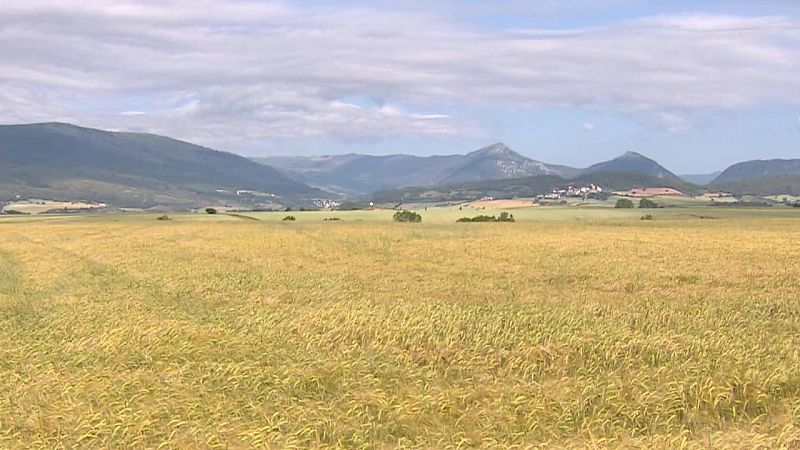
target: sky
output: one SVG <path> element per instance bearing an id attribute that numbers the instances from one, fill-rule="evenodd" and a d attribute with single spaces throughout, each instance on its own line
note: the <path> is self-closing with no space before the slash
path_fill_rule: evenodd
<path id="1" fill-rule="evenodd" d="M 678 173 L 707 173 L 747 159 L 800 158 L 800 3 L 795 0 L 721 1 L 575 0 L 506 1 L 450 0 L 294 1 L 220 0 L 0 0 L 0 124 L 60 121 L 101 129 L 157 133 L 248 156 L 333 154 L 353 152 L 376 154 L 408 153 L 422 155 L 464 153 L 501 141 L 522 154 L 544 162 L 584 167 L 631 150 L 643 153 Z"/>

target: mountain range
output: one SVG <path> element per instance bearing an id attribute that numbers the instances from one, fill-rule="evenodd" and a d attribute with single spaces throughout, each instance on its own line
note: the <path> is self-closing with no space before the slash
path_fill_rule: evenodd
<path id="1" fill-rule="evenodd" d="M 515 178 L 533 175 L 553 175 L 568 177 L 578 174 L 576 170 L 565 166 L 550 165 L 524 157 L 502 144 L 495 144 L 464 155 L 428 156 L 396 155 L 380 156 L 353 154 L 312 157 L 277 157 L 255 158 L 259 162 L 277 168 L 289 176 L 320 188 L 349 195 L 359 195 L 375 191 L 405 186 L 435 185 L 463 181 L 504 178 Z"/>
<path id="2" fill-rule="evenodd" d="M 354 154 L 313 157 L 277 157 L 255 158 L 260 162 L 277 168 L 287 175 L 319 188 L 351 195 L 362 195 L 372 192 L 414 186 L 450 185 L 455 183 L 546 175 L 570 179 L 586 174 L 608 172 L 642 173 L 669 180 L 679 178 L 654 161 L 636 152 L 627 152 L 615 159 L 597 164 L 584 169 L 548 164 L 523 156 L 500 142 L 464 155 L 431 156 L 427 157 L 404 155 L 375 156 Z"/>
<path id="3" fill-rule="evenodd" d="M 524 195 L 569 183 L 594 183 L 610 189 L 625 189 L 650 186 L 674 187 L 689 193 L 715 190 L 756 195 L 800 194 L 800 159 L 743 162 L 732 166 L 717 175 L 696 176 L 690 182 L 677 176 L 653 160 L 635 152 L 627 152 L 616 158 L 583 169 L 545 163 L 524 156 L 499 143 L 466 154 L 422 157 L 401 154 L 386 156 L 352 154 L 315 157 L 273 157 L 252 159 L 153 134 L 112 132 L 59 123 L 0 126 L 0 201 L 22 198 L 101 202 L 120 207 L 188 209 L 211 204 L 256 208 L 316 205 L 318 199 L 362 198 L 374 192 L 391 193 L 438 192 L 445 197 L 464 193 L 494 192 L 500 195 Z M 708 186 L 697 186 L 713 178 Z"/>
<path id="4" fill-rule="evenodd" d="M 152 134 L 110 132 L 58 123 L 0 126 L 0 199 L 27 198 L 64 199 L 102 202 L 124 207 L 151 207 L 186 208 L 206 204 L 232 203 L 254 206 L 261 202 L 288 203 L 319 195 L 320 191 L 287 177 L 277 170 L 238 155 L 219 151 Z M 262 197 L 241 196 L 235 193 L 240 190 L 247 190 L 266 194 Z"/>

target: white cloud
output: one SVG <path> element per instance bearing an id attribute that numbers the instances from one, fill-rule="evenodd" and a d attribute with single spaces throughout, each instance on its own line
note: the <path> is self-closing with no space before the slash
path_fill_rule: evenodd
<path id="1" fill-rule="evenodd" d="M 688 132 L 690 128 L 689 121 L 683 116 L 678 114 L 666 112 L 661 112 L 658 117 L 665 130 L 673 134 L 680 134 Z"/>
<path id="2" fill-rule="evenodd" d="M 588 132 L 592 132 L 596 130 L 596 128 L 597 128 L 595 124 L 590 122 L 587 122 L 583 124 L 583 129 Z"/>
<path id="3" fill-rule="evenodd" d="M 92 126 L 148 130 L 213 143 L 266 141 L 272 139 L 378 139 L 402 136 L 448 137 L 479 133 L 479 127 L 456 113 L 463 106 L 496 109 L 546 106 L 601 107 L 653 115 L 673 134 L 689 129 L 686 112 L 702 109 L 742 110 L 768 103 L 800 105 L 800 22 L 791 18 L 694 15 L 654 17 L 603 27 L 566 30 L 477 31 L 431 14 L 389 12 L 375 9 L 297 8 L 288 3 L 209 0 L 4 0 L 0 15 L 0 122 L 69 120 Z M 377 99 L 375 107 L 358 106 L 343 100 L 359 96 Z"/>

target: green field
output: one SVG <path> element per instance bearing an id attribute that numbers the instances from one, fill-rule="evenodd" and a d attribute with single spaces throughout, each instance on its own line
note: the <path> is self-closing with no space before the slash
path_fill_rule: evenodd
<path id="1" fill-rule="evenodd" d="M 617 209 L 604 204 L 579 207 L 544 206 L 522 208 L 500 209 L 478 209 L 467 207 L 429 207 L 426 211 L 423 207 L 413 208 L 423 216 L 423 223 L 442 224 L 454 223 L 459 218 L 484 214 L 496 216 L 505 211 L 513 214 L 517 221 L 533 222 L 548 221 L 606 221 L 638 219 L 648 213 L 657 219 L 674 220 L 692 220 L 700 218 L 714 219 L 771 218 L 800 218 L 800 209 L 781 206 L 762 208 L 724 207 L 683 207 L 652 209 Z M 294 216 L 297 222 L 306 223 L 310 222 L 317 223 L 330 218 L 336 218 L 346 222 L 392 222 L 393 210 L 357 210 L 355 211 L 313 211 L 237 213 L 237 215 L 269 222 L 279 222 L 287 216 Z"/>
<path id="2" fill-rule="evenodd" d="M 155 214 L 111 214 L 35 217 L 0 217 L 0 448 L 799 448 L 800 430 L 800 208 L 680 208 L 617 210 L 610 208 L 546 207 L 515 209 L 516 223 L 455 224 L 456 218 L 499 211 L 422 208 L 423 224 L 391 224 L 392 211 L 257 213 L 242 215 L 170 214 L 172 220 L 157 221 Z M 656 220 L 639 220 L 646 211 Z M 290 213 L 297 222 L 281 222 Z"/>

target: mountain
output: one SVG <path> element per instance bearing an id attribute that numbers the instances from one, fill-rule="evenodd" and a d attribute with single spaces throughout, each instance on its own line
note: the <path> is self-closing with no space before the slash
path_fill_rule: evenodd
<path id="1" fill-rule="evenodd" d="M 607 191 L 622 190 L 645 187 L 671 187 L 690 195 L 704 192 L 704 189 L 676 177 L 668 179 L 646 174 L 629 172 L 598 172 L 582 175 L 572 180 L 552 175 L 542 175 L 519 178 L 475 181 L 448 184 L 437 186 L 400 188 L 392 190 L 377 192 L 364 199 L 363 203 L 370 201 L 381 203 L 461 201 L 472 200 L 488 196 L 499 198 L 508 198 L 531 197 L 541 194 L 546 194 L 557 188 L 564 188 L 570 185 L 576 186 L 599 185 Z"/>
<path id="2" fill-rule="evenodd" d="M 582 171 L 582 174 L 588 174 L 602 172 L 616 172 L 637 173 L 650 175 L 657 178 L 673 180 L 679 177 L 663 167 L 655 161 L 635 152 L 630 151 L 612 160 L 593 165 Z"/>
<path id="3" fill-rule="evenodd" d="M 711 183 L 715 179 L 723 172 L 718 171 L 717 172 L 706 174 L 693 174 L 679 175 L 680 178 L 688 182 L 699 185 L 706 185 Z"/>
<path id="4" fill-rule="evenodd" d="M 500 143 L 469 153 L 450 171 L 445 178 L 438 180 L 438 184 L 465 181 L 472 181 L 507 178 L 517 178 L 535 175 L 551 175 L 565 177 L 570 177 L 578 174 L 580 170 L 562 166 L 550 165 L 527 158 L 515 152 L 505 145 Z"/>
<path id="5" fill-rule="evenodd" d="M 110 132 L 58 123 L 0 126 L 0 200 L 14 197 L 93 201 L 128 207 L 144 207 L 161 206 L 184 208 L 219 202 L 235 204 L 290 203 L 321 194 L 317 190 L 287 177 L 277 170 L 234 154 L 214 150 L 165 137 L 150 134 Z M 235 195 L 237 190 L 248 190 L 265 194 L 259 197 Z"/>
<path id="6" fill-rule="evenodd" d="M 313 157 L 278 157 L 256 158 L 256 161 L 278 168 L 288 175 L 320 188 L 356 195 L 408 186 L 425 186 L 459 182 L 523 177 L 534 175 L 555 175 L 565 177 L 577 176 L 580 170 L 568 167 L 546 164 L 523 156 L 503 144 L 498 143 L 464 155 L 431 156 L 425 157 L 406 155 L 377 156 L 354 154 Z"/>
<path id="7" fill-rule="evenodd" d="M 800 175 L 800 159 L 774 159 L 772 160 L 757 160 L 742 162 L 729 167 L 713 180 L 714 185 L 733 181 L 755 178 L 771 177 L 785 175 Z"/>
<path id="8" fill-rule="evenodd" d="M 766 196 L 785 195 L 800 196 L 800 174 L 794 175 L 777 175 L 762 177 L 739 179 L 735 179 L 727 181 L 715 182 L 707 187 L 708 189 L 717 191 L 733 193 L 739 195 Z"/>

